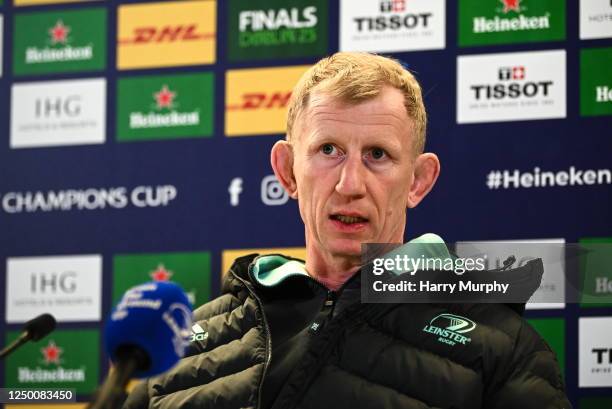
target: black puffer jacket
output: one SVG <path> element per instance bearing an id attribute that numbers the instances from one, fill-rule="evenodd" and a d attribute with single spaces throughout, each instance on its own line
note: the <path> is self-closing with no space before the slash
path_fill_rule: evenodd
<path id="1" fill-rule="evenodd" d="M 401 408 L 405 409 L 446 408 L 527 409 L 570 409 L 554 353 L 533 329 L 509 306 L 489 304 L 360 304 L 357 299 L 343 292 L 337 300 L 335 309 L 324 326 L 309 332 L 308 347 L 280 391 L 272 408 L 336 409 L 341 408 Z M 197 309 L 193 318 L 202 331 L 195 335 L 187 356 L 168 373 L 139 384 L 130 395 L 124 409 L 149 408 L 171 409 L 188 408 L 259 408 L 262 385 L 270 361 L 271 341 L 268 324 L 257 288 L 249 280 L 248 267 L 255 255 L 251 255 L 236 260 L 223 285 L 223 295 Z M 528 263 L 529 268 L 542 268 L 540 260 Z M 458 325 L 462 330 L 452 331 Z"/>

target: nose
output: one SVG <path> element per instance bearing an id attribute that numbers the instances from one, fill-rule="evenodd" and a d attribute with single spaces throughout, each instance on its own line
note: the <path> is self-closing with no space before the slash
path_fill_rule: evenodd
<path id="1" fill-rule="evenodd" d="M 348 155 L 343 162 L 339 180 L 335 188 L 338 193 L 346 197 L 357 198 L 364 196 L 366 192 L 365 179 L 367 170 L 360 156 L 361 155 Z"/>

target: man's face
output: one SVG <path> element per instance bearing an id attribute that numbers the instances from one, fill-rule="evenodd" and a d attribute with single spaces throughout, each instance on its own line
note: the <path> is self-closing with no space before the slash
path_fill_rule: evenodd
<path id="1" fill-rule="evenodd" d="M 382 243 L 403 241 L 408 194 L 414 175 L 414 141 L 402 94 L 399 90 L 387 86 L 376 98 L 354 105 L 345 104 L 323 94 L 313 93 L 307 108 L 297 120 L 294 136 L 294 172 L 301 216 L 305 224 L 307 245 L 324 257 L 360 257 L 361 243 L 372 242 Z"/>

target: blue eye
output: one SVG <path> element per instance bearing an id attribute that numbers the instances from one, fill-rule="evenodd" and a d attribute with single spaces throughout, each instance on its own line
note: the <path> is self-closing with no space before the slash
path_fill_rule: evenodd
<path id="1" fill-rule="evenodd" d="M 325 144 L 321 147 L 321 151 L 326 155 L 330 155 L 334 153 L 335 149 L 335 147 L 331 144 Z"/>

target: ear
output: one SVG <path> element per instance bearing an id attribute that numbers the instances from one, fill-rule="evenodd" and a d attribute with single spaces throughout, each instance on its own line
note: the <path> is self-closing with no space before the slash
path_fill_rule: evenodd
<path id="1" fill-rule="evenodd" d="M 440 163 L 438 157 L 432 153 L 419 154 L 415 161 L 414 172 L 414 177 L 407 196 L 407 207 L 412 208 L 416 207 L 430 191 L 433 187 L 440 173 Z"/>
<path id="2" fill-rule="evenodd" d="M 293 171 L 294 156 L 292 144 L 284 140 L 276 142 L 271 151 L 271 164 L 276 177 L 292 199 L 297 199 L 298 195 L 297 189 L 297 185 Z"/>

